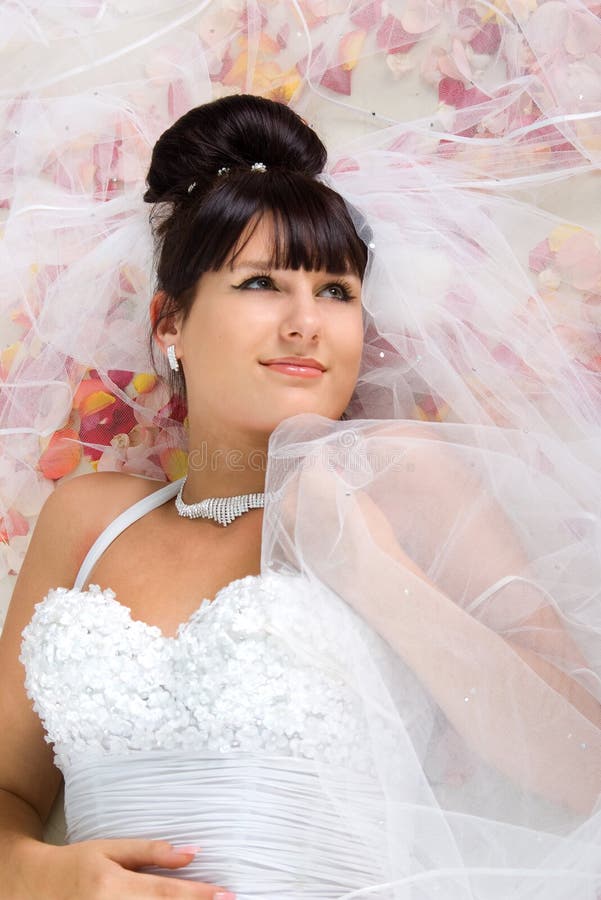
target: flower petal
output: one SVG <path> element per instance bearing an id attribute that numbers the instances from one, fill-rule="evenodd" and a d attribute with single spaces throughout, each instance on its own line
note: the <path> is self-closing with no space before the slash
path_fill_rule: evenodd
<path id="1" fill-rule="evenodd" d="M 74 429 L 66 428 L 54 433 L 50 439 L 49 443 L 39 459 L 39 468 L 46 478 L 56 480 L 74 471 L 80 461 L 82 452 L 78 434 Z"/>

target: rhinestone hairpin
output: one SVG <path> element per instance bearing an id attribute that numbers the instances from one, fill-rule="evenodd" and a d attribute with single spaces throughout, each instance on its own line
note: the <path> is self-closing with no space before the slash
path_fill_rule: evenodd
<path id="1" fill-rule="evenodd" d="M 261 162 L 256 162 L 251 166 L 251 170 L 259 171 L 264 172 L 268 169 L 267 168 L 265 164 Z"/>
<path id="2" fill-rule="evenodd" d="M 218 171 L 216 175 L 221 176 L 228 174 L 230 171 L 230 167 L 226 166 L 222 166 Z"/>

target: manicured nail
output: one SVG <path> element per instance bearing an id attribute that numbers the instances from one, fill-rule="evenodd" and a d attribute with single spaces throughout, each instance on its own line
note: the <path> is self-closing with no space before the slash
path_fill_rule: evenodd
<path id="1" fill-rule="evenodd" d="M 213 900 L 236 900 L 236 896 L 234 893 L 225 891 L 219 891 L 214 894 Z"/>
<path id="2" fill-rule="evenodd" d="M 202 848 L 196 845 L 187 845 L 181 847 L 175 848 L 175 852 L 185 854 L 191 854 L 196 855 Z"/>

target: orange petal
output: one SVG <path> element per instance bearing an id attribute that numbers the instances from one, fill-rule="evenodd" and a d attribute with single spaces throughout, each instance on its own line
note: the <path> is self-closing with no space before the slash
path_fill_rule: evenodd
<path id="1" fill-rule="evenodd" d="M 0 379 L 4 380 L 7 378 L 15 358 L 22 345 L 22 342 L 17 341 L 4 349 L 0 356 Z"/>
<path id="2" fill-rule="evenodd" d="M 100 379 L 96 378 L 89 378 L 81 381 L 75 393 L 73 400 L 73 408 L 79 410 L 82 404 L 87 398 L 91 394 L 97 391 L 101 391 L 104 389 L 104 385 Z"/>
<path id="3" fill-rule="evenodd" d="M 259 53 L 277 53 L 280 49 L 280 45 L 276 40 L 266 33 L 262 32 L 259 38 L 258 45 L 254 37 L 252 43 L 253 49 L 257 49 Z M 249 43 L 247 35 L 241 35 L 238 40 L 241 49 L 247 52 Z"/>
<path id="4" fill-rule="evenodd" d="M 279 102 L 288 103 L 296 93 L 302 80 L 296 68 L 287 76 L 285 81 L 280 85 L 273 87 L 268 93 L 268 98 Z"/>
<path id="5" fill-rule="evenodd" d="M 40 470 L 46 478 L 56 480 L 74 471 L 81 459 L 82 449 L 77 432 L 72 429 L 61 429 L 53 434 L 48 445 L 40 458 L 38 465 Z"/>
<path id="6" fill-rule="evenodd" d="M 346 34 L 341 40 L 339 46 L 339 59 L 343 69 L 352 70 L 356 65 L 364 43 L 367 32 L 363 30 L 356 30 Z"/>
<path id="7" fill-rule="evenodd" d="M 82 415 L 86 415 L 98 412 L 112 405 L 116 402 L 116 398 L 111 394 L 103 390 L 100 390 L 90 394 L 86 398 L 81 404 L 80 411 Z"/>
<path id="8" fill-rule="evenodd" d="M 187 454 L 184 450 L 177 448 L 169 448 L 160 454 L 159 460 L 161 465 L 169 480 L 173 482 L 186 475 L 187 469 Z"/>
<path id="9" fill-rule="evenodd" d="M 9 508 L 5 517 L 0 517 L 0 542 L 6 543 L 12 538 L 18 536 L 26 536 L 29 532 L 29 524 L 27 519 L 19 512 L 15 509 Z"/>
<path id="10" fill-rule="evenodd" d="M 134 388 L 138 394 L 144 394 L 150 392 L 155 386 L 158 380 L 156 375 L 149 373 L 141 373 L 134 376 L 132 383 Z"/>
<path id="11" fill-rule="evenodd" d="M 221 82 L 225 85 L 235 85 L 241 82 L 243 78 L 246 74 L 248 61 L 248 54 L 245 52 L 241 52 L 233 63 L 227 73 L 223 77 Z"/>

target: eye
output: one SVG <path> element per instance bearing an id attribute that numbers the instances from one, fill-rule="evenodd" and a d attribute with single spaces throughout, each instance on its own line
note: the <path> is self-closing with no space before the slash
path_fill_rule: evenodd
<path id="1" fill-rule="evenodd" d="M 351 287 L 347 282 L 343 281 L 335 281 L 327 287 L 330 288 L 337 288 L 342 295 L 338 299 L 345 301 L 353 300 L 354 298 Z"/>
<path id="2" fill-rule="evenodd" d="M 266 275 L 258 275 L 248 279 L 238 286 L 239 288 L 243 288 L 249 285 L 254 282 L 262 281 L 271 283 L 271 278 Z"/>
<path id="3" fill-rule="evenodd" d="M 328 284 L 325 289 L 330 290 L 335 287 L 338 290 L 339 296 L 330 295 L 332 299 L 339 300 L 345 302 L 355 299 L 351 287 L 348 282 L 336 280 Z M 273 282 L 270 276 L 266 274 L 258 274 L 246 280 L 236 287 L 239 289 L 245 289 L 254 282 L 267 282 L 273 286 Z M 252 290 L 260 290 L 265 288 L 260 287 L 258 288 L 249 288 Z"/>

